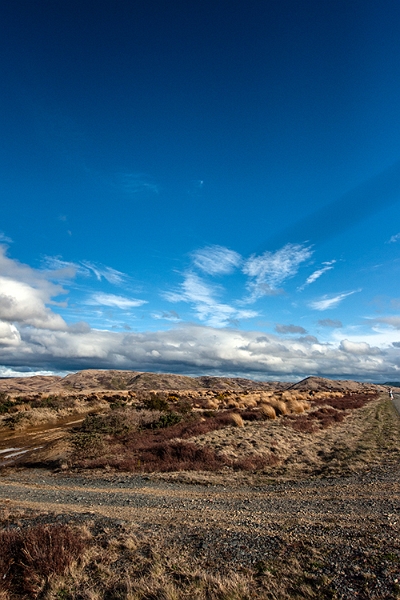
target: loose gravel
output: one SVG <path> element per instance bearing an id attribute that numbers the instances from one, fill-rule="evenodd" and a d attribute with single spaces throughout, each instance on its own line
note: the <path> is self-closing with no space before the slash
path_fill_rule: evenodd
<path id="1" fill-rule="evenodd" d="M 195 557 L 200 567 L 223 573 L 227 569 L 253 569 L 300 557 L 300 561 L 314 576 L 329 578 L 337 598 L 398 598 L 400 577 L 400 472 L 397 465 L 386 465 L 346 477 L 285 482 L 257 487 L 235 487 L 191 485 L 154 480 L 149 477 L 110 474 L 103 476 L 55 473 L 38 469 L 5 471 L 0 479 L 0 503 L 10 511 L 25 509 L 26 515 L 43 521 L 83 523 L 98 521 L 115 528 L 129 525 L 139 536 L 180 546 Z"/>

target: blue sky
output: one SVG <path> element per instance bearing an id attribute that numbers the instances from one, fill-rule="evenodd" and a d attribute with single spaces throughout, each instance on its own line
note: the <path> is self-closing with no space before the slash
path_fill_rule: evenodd
<path id="1" fill-rule="evenodd" d="M 1 8 L 0 189 L 0 375 L 58 372 L 88 368 L 111 368 L 293 380 L 310 375 L 380 381 L 400 378 L 400 42 L 400 5 L 394 1 L 349 0 L 326 3 L 316 0 L 275 2 L 219 0 L 197 2 L 53 0 L 34 2 L 16 0 Z"/>

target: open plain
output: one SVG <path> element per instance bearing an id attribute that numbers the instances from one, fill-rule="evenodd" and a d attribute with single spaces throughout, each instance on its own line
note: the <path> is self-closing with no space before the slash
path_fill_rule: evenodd
<path id="1" fill-rule="evenodd" d="M 62 378 L 0 381 L 2 404 L 0 448 L 3 466 L 0 477 L 1 519 L 0 598 L 119 599 L 238 599 L 338 598 L 393 599 L 400 597 L 399 491 L 400 419 L 385 386 L 309 378 L 295 385 L 214 378 L 190 378 L 137 373 L 88 371 Z"/>

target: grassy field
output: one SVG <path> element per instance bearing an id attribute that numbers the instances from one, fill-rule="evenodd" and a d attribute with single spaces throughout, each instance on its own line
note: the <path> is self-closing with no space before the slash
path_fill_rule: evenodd
<path id="1" fill-rule="evenodd" d="M 189 598 L 201 600 L 300 599 L 400 599 L 400 533 L 396 515 L 399 505 L 400 421 L 388 397 L 352 395 L 348 397 L 310 398 L 308 407 L 280 406 L 275 401 L 274 416 L 262 401 L 252 406 L 193 409 L 190 403 L 149 394 L 140 405 L 112 399 L 103 413 L 90 415 L 59 444 L 58 459 L 52 448 L 50 461 L 43 454 L 41 463 L 54 471 L 37 469 L 37 463 L 2 471 L 0 549 L 0 599 L 87 600 L 175 600 Z M 131 486 L 139 476 L 143 504 L 129 505 L 139 497 Z"/>

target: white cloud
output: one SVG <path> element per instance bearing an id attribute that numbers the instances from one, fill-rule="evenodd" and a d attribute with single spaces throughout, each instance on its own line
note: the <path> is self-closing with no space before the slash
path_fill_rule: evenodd
<path id="1" fill-rule="evenodd" d="M 325 295 L 319 300 L 314 301 L 309 303 L 310 308 L 320 311 L 324 311 L 324 310 L 336 308 L 345 298 L 354 294 L 361 291 L 360 289 L 358 290 L 354 290 L 350 292 L 342 293 L 335 296 L 329 296 Z"/>
<path id="2" fill-rule="evenodd" d="M 215 297 L 222 288 L 213 287 L 204 282 L 197 274 L 190 272 L 185 274 L 184 280 L 180 287 L 180 291 L 176 292 L 168 292 L 163 295 L 169 302 L 187 302 L 193 306 L 200 321 L 205 322 L 209 325 L 215 327 L 223 327 L 231 324 L 239 319 L 246 319 L 258 316 L 255 311 L 239 309 L 227 304 L 218 302 Z"/>
<path id="3" fill-rule="evenodd" d="M 198 250 L 192 253 L 193 261 L 196 267 L 197 267 L 207 274 L 214 275 L 229 274 L 242 263 L 242 257 L 236 252 L 224 247 L 216 245 L 212 245 Z"/>
<path id="4" fill-rule="evenodd" d="M 396 315 L 392 315 L 392 316 L 381 317 L 372 319 L 373 322 L 377 323 L 381 323 L 389 325 L 389 326 L 399 330 L 400 328 L 400 316 Z"/>
<path id="5" fill-rule="evenodd" d="M 145 300 L 128 298 L 122 296 L 100 292 L 92 294 L 87 300 L 86 298 L 85 304 L 97 306 L 106 306 L 115 308 L 124 309 L 132 308 L 141 306 L 147 303 Z"/>
<path id="6" fill-rule="evenodd" d="M 0 345 L 7 346 L 17 346 L 21 343 L 21 338 L 18 330 L 16 326 L 7 322 L 0 321 Z"/>
<path id="7" fill-rule="evenodd" d="M 315 271 L 308 277 L 303 285 L 298 288 L 299 291 L 303 290 L 305 287 L 313 283 L 319 278 L 326 272 L 334 268 L 333 267 L 332 265 L 337 261 L 333 260 L 325 263 L 324 262 L 325 266 Z"/>
<path id="8" fill-rule="evenodd" d="M 288 244 L 276 252 L 266 252 L 261 255 L 252 255 L 246 262 L 242 271 L 251 279 L 247 286 L 251 294 L 247 301 L 252 302 L 265 295 L 270 295 L 276 293 L 277 289 L 283 282 L 297 274 L 300 264 L 309 259 L 312 255 L 311 247 L 297 244 Z"/>
<path id="9" fill-rule="evenodd" d="M 14 346 L 0 346 L 0 362 L 5 366 L 46 369 L 51 363 L 55 370 L 73 370 L 85 368 L 117 368 L 197 374 L 205 373 L 249 376 L 257 378 L 290 378 L 311 375 L 364 378 L 371 380 L 385 380 L 391 377 L 398 377 L 400 370 L 400 361 L 398 349 L 393 347 L 382 352 L 367 343 L 356 344 L 349 340 L 342 341 L 337 344 L 319 342 L 314 336 L 287 339 L 273 335 L 266 335 L 256 331 L 243 331 L 191 325 L 183 325 L 164 331 L 133 333 L 92 330 L 71 333 L 69 329 L 62 331 L 52 331 L 29 328 L 21 329 L 21 342 Z"/>
<path id="10" fill-rule="evenodd" d="M 400 241 L 400 233 L 398 233 L 394 235 L 390 238 L 388 243 L 395 243 L 399 241 Z"/>
<path id="11" fill-rule="evenodd" d="M 41 272 L 7 257 L 4 246 L 0 246 L 0 320 L 10 323 L 16 323 L 55 330 L 60 329 L 65 329 L 66 324 L 60 315 L 53 312 L 47 305 L 55 303 L 53 298 L 66 293 L 62 287 L 47 280 Z"/>
<path id="12" fill-rule="evenodd" d="M 339 350 L 350 354 L 357 355 L 375 355 L 383 353 L 379 348 L 375 347 L 371 347 L 367 342 L 357 342 L 346 339 L 342 340 L 339 346 Z"/>

